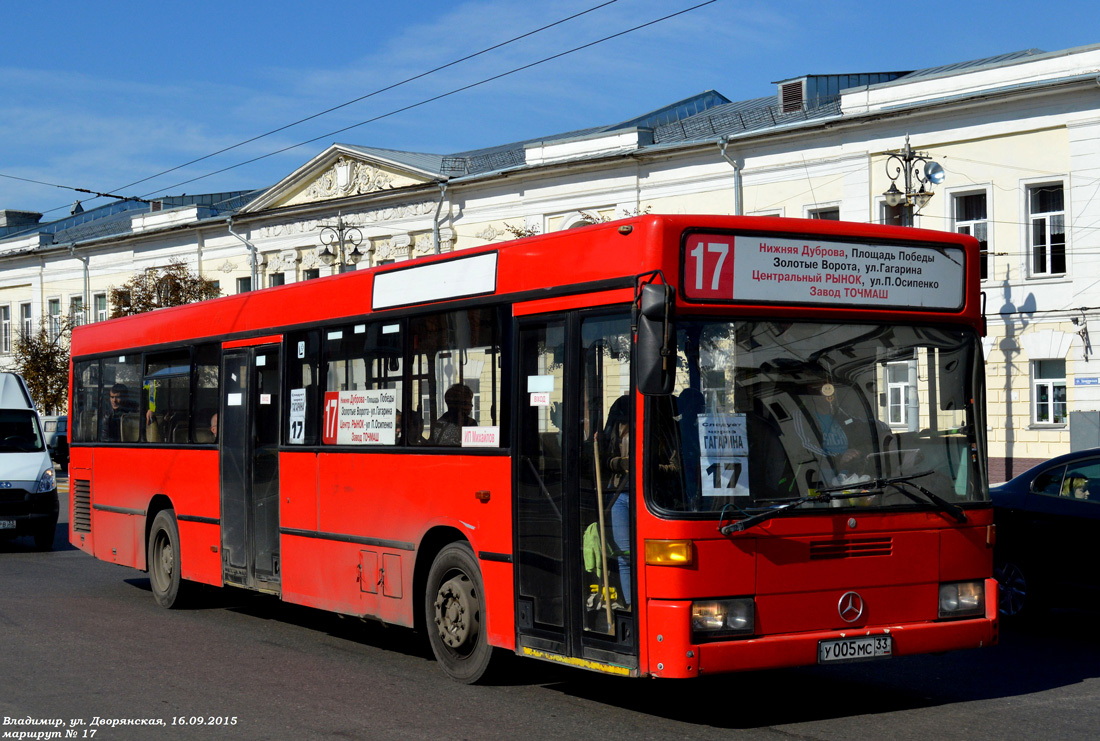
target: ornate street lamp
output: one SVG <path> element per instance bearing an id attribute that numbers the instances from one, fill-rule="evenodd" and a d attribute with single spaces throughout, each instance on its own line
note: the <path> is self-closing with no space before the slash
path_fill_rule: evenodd
<path id="1" fill-rule="evenodd" d="M 359 228 L 345 223 L 340 212 L 336 225 L 324 224 L 320 234 L 320 240 L 323 246 L 318 251 L 318 256 L 327 266 L 338 265 L 342 273 L 344 266 L 353 266 L 359 262 L 363 255 L 359 248 L 363 241 L 363 235 Z"/>
<path id="2" fill-rule="evenodd" d="M 883 194 L 886 204 L 891 207 L 902 206 L 902 226 L 913 226 L 914 210 L 919 210 L 926 206 L 934 194 L 932 185 L 942 183 L 945 179 L 945 172 L 941 165 L 932 160 L 930 154 L 912 151 L 907 133 L 904 148 L 899 151 L 887 153 L 886 170 L 891 182 L 889 189 Z M 904 191 L 899 190 L 897 182 L 899 176 L 903 178 Z"/>

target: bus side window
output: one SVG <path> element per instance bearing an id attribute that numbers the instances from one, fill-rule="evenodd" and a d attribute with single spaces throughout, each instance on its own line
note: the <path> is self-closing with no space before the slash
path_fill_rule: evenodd
<path id="1" fill-rule="evenodd" d="M 287 436 L 286 443 L 292 445 L 314 445 L 319 444 L 322 420 L 319 411 L 319 398 L 321 394 L 319 367 L 321 350 L 320 331 L 314 329 L 291 333 L 286 336 L 287 359 L 286 364 L 286 398 L 289 402 L 284 405 L 286 418 L 284 427 Z"/>
<path id="2" fill-rule="evenodd" d="M 104 442 L 118 442 L 135 443 L 139 441 L 141 425 L 139 407 L 142 378 L 142 357 L 140 352 L 128 355 L 108 357 L 102 361 L 102 369 L 99 420 L 99 441 Z"/>
<path id="3" fill-rule="evenodd" d="M 72 442 L 95 442 L 98 436 L 100 405 L 100 360 L 78 362 L 74 364 L 73 398 L 74 418 L 70 422 Z"/>
<path id="4" fill-rule="evenodd" d="M 193 376 L 194 388 L 190 414 L 190 441 L 207 444 L 216 442 L 216 434 L 212 426 L 213 416 L 218 413 L 220 398 L 220 361 L 221 349 L 219 344 L 213 343 L 195 347 Z M 187 442 L 182 437 L 188 433 L 178 425 L 175 429 L 173 442 Z"/>
<path id="5" fill-rule="evenodd" d="M 145 429 L 144 441 L 151 443 L 170 443 L 176 441 L 176 428 L 183 431 L 183 442 L 187 442 L 187 432 L 190 422 L 191 385 L 190 381 L 191 357 L 188 349 L 146 355 L 145 375 L 142 383 L 143 396 L 142 421 Z"/>
<path id="6" fill-rule="evenodd" d="M 500 346 L 497 310 L 493 308 L 476 308 L 409 319 L 410 342 L 412 347 L 410 375 L 413 412 L 423 425 L 423 433 L 410 441 L 415 444 L 451 447 L 462 445 L 462 427 L 494 427 L 499 425 L 502 411 L 499 407 L 501 397 L 499 364 Z"/>

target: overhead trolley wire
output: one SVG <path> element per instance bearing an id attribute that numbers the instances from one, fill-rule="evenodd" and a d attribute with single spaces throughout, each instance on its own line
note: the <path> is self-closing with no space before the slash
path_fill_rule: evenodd
<path id="1" fill-rule="evenodd" d="M 717 2 L 719 0 L 706 0 L 706 1 L 656 19 L 546 57 L 510 70 L 391 111 L 371 118 L 277 150 L 147 193 L 141 197 L 147 197 L 238 168 L 339 134 L 434 102 L 515 74 L 657 24 Z"/>

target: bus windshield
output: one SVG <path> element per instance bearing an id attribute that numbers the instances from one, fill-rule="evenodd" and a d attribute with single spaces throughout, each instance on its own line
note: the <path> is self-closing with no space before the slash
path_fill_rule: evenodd
<path id="1" fill-rule="evenodd" d="M 654 397 L 651 407 L 648 497 L 658 511 L 710 513 L 758 510 L 809 496 L 799 510 L 827 507 L 887 508 L 920 506 L 920 491 L 951 504 L 985 501 L 988 497 L 980 461 L 984 445 L 982 409 L 982 364 L 976 337 L 970 330 L 938 327 L 776 321 L 678 320 L 676 383 L 673 396 Z M 819 491 L 833 492 L 819 501 L 811 499 Z M 835 496 L 850 486 L 853 497 Z M 879 491 L 872 496 L 854 496 L 859 491 Z"/>

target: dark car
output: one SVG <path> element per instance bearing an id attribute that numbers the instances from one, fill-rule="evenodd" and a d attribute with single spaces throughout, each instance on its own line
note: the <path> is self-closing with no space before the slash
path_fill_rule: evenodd
<path id="1" fill-rule="evenodd" d="M 67 469 L 69 454 L 67 415 L 55 417 L 42 417 L 43 431 L 48 449 L 53 460 L 62 469 Z"/>
<path id="2" fill-rule="evenodd" d="M 1039 465 L 1003 484 L 991 487 L 997 529 L 994 574 L 998 581 L 1000 610 L 1003 617 L 1024 618 L 1039 613 L 1046 607 L 1079 603 L 1100 597 L 1100 569 L 1096 568 L 1096 539 L 1100 538 L 1100 447 L 1064 454 Z"/>

